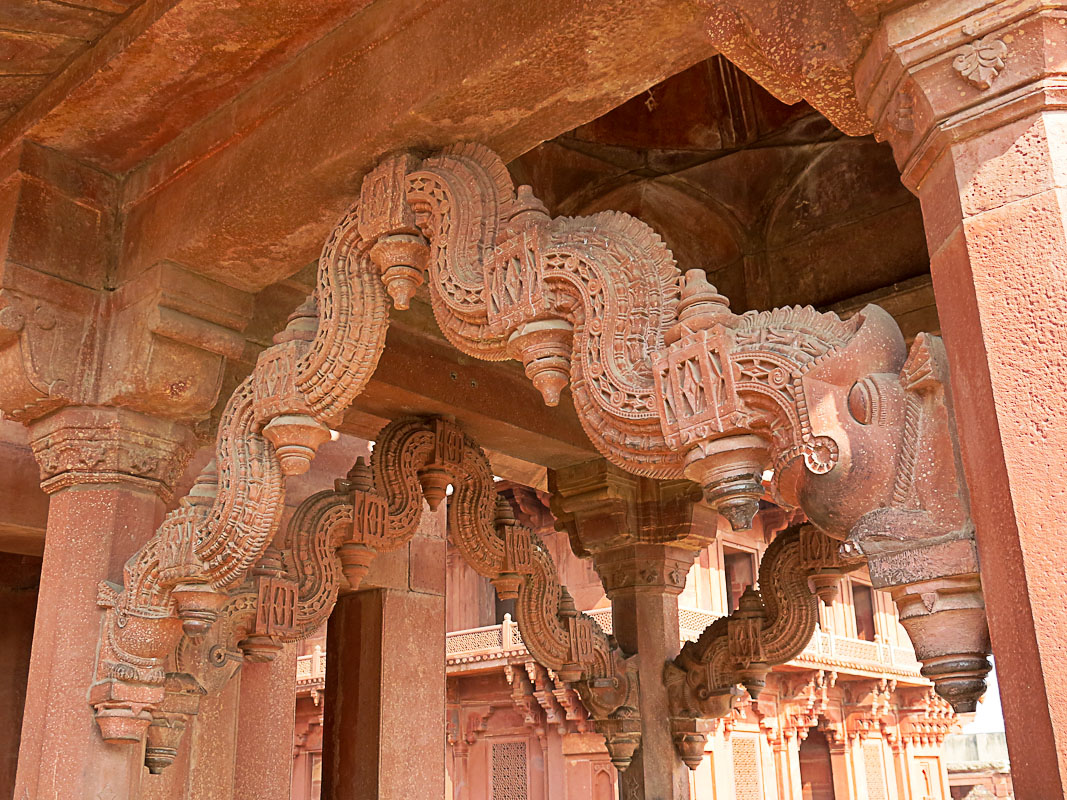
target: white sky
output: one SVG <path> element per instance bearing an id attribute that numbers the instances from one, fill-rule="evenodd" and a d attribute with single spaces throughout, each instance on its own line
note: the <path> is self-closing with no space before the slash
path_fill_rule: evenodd
<path id="1" fill-rule="evenodd" d="M 990 673 L 988 677 L 988 690 L 979 705 L 973 721 L 962 727 L 962 733 L 980 733 L 1003 732 L 1004 726 L 1001 703 L 996 673 L 995 668 Z"/>

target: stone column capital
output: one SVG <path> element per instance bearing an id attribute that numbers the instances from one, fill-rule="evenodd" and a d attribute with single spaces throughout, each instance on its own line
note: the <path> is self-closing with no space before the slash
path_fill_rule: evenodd
<path id="1" fill-rule="evenodd" d="M 608 597 L 613 599 L 620 591 L 678 595 L 684 590 L 688 572 L 694 561 L 697 550 L 666 544 L 643 544 L 637 543 L 599 552 L 593 556 L 594 565 L 601 579 Z"/>
<path id="2" fill-rule="evenodd" d="M 58 410 L 29 424 L 31 446 L 40 467 L 42 488 L 50 494 L 69 487 L 90 484 L 121 484 L 137 486 L 152 491 L 165 501 L 171 498 L 174 488 L 196 447 L 195 437 L 189 428 L 178 423 L 119 408 L 80 406 L 70 406 Z"/>
<path id="3" fill-rule="evenodd" d="M 557 519 L 557 527 L 568 532 L 573 551 L 581 557 L 595 556 L 600 553 L 636 545 L 671 545 L 681 549 L 697 551 L 715 539 L 717 528 L 717 513 L 701 502 L 702 494 L 698 485 L 686 480 L 658 481 L 629 474 L 602 459 L 598 459 L 550 473 L 551 508 Z"/>
<path id="4" fill-rule="evenodd" d="M 962 5 L 945 0 L 907 5 L 885 16 L 855 70 L 856 92 L 879 138 L 891 142 L 904 183 L 914 192 L 940 157 L 952 145 L 1042 111 L 1067 108 L 1067 28 L 1063 23 L 1067 4 L 1011 3 L 970 0 Z"/>
<path id="5" fill-rule="evenodd" d="M 157 416 L 192 422 L 206 417 L 218 401 L 226 360 L 242 357 L 246 345 L 242 331 L 253 312 L 253 299 L 245 293 L 210 280 L 174 264 L 161 264 L 146 270 L 113 291 L 94 289 L 11 262 L 0 264 L 0 371 L 6 378 L 0 389 L 0 411 L 13 420 L 28 423 L 64 406 L 118 406 Z"/>

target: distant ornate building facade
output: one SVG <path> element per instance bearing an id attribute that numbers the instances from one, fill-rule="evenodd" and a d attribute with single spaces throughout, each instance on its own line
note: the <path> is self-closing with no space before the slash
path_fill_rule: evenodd
<path id="1" fill-rule="evenodd" d="M 862 571 L 830 582 L 815 635 L 797 659 L 772 671 L 758 701 L 739 700 L 730 716 L 711 725 L 701 762 L 690 774 L 690 795 L 697 800 L 949 800 L 953 798 L 943 745 L 946 735 L 959 728 L 955 714 L 923 677 L 889 595 L 871 588 L 869 578 Z M 620 778 L 576 691 L 531 656 L 513 619 L 514 603 L 498 600 L 493 587 L 450 548 L 448 559 L 447 623 L 447 800 L 616 800 Z M 758 516 L 754 530 L 738 533 L 720 524 L 713 543 L 701 550 L 689 572 L 678 603 L 682 640 L 694 640 L 711 622 L 735 609 L 742 593 L 754 581 L 754 569 L 781 522 L 781 514 L 771 508 Z M 323 699 L 326 662 L 326 639 L 322 633 L 305 641 L 297 661 L 298 700 L 292 800 L 316 800 L 320 797 Z M 545 495 L 531 488 L 502 483 L 516 511 L 546 542 L 578 609 L 588 612 L 606 632 L 611 633 L 611 608 L 591 561 L 575 558 L 564 533 L 554 531 Z"/>

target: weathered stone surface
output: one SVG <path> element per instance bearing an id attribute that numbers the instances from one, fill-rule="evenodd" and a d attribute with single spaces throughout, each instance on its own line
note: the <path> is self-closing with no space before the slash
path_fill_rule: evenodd
<path id="1" fill-rule="evenodd" d="M 1063 335 L 1065 227 L 1063 223 L 1063 119 L 1058 94 L 1067 39 L 1059 9 L 1031 9 L 1009 17 L 997 5 L 933 3 L 886 17 L 883 28 L 857 71 L 857 87 L 880 134 L 891 142 L 905 181 L 922 202 L 933 280 L 951 368 L 963 461 L 971 489 L 990 631 L 1002 679 L 1000 688 L 1016 789 L 1020 796 L 1059 797 L 1067 786 L 1067 727 L 1062 639 L 1064 579 L 1060 529 L 1064 520 L 1062 454 L 1067 433 L 1062 403 L 1055 401 L 1067 383 L 1067 347 Z M 938 591 L 930 602 L 941 603 L 949 599 Z"/>

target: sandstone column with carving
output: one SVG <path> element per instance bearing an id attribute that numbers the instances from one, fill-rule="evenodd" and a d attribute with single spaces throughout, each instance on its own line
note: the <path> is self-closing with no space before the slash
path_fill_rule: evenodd
<path id="1" fill-rule="evenodd" d="M 680 637 L 677 599 L 697 552 L 715 538 L 717 521 L 714 513 L 699 504 L 699 488 L 685 481 L 661 482 L 631 476 L 601 460 L 554 472 L 552 479 L 552 506 L 578 554 L 592 558 L 612 605 L 613 634 L 624 654 L 638 654 L 641 745 L 632 763 L 619 777 L 623 798 L 658 798 L 680 800 L 689 798 L 689 772 L 675 750 L 663 666 L 679 653 Z"/>
<path id="2" fill-rule="evenodd" d="M 1067 478 L 1062 465 L 1067 446 L 1067 406 L 1061 401 L 1067 381 L 1067 335 L 1062 321 L 1067 302 L 1067 229 L 1064 188 L 1067 183 L 1067 119 L 1062 101 L 1067 34 L 1062 5 L 932 2 L 888 15 L 856 71 L 856 86 L 879 135 L 891 142 L 905 184 L 921 198 L 935 293 L 951 370 L 963 462 L 971 490 L 990 632 L 1002 678 L 999 683 L 1016 789 L 1020 797 L 1060 797 L 1067 793 L 1067 653 L 1061 644 L 1067 626 L 1064 528 L 1067 524 Z M 908 596 L 904 619 L 966 602 L 968 574 L 977 567 L 972 556 L 969 569 L 959 568 Z"/>
<path id="3" fill-rule="evenodd" d="M 59 410 L 31 425 L 31 442 L 41 467 L 43 488 L 51 495 L 15 796 L 28 798 L 136 796 L 143 768 L 142 759 L 130 758 L 127 749 L 108 747 L 96 732 L 93 710 L 86 702 L 85 676 L 95 669 L 101 613 L 96 603 L 100 580 L 120 578 L 124 562 L 151 536 L 164 513 L 164 503 L 193 450 L 193 435 L 184 426 L 133 412 L 104 408 L 72 407 Z"/>
<path id="4" fill-rule="evenodd" d="M 110 292 L 93 289 L 59 276 L 62 270 L 43 262 L 34 270 L 8 259 L 0 274 L 0 408 L 6 417 L 27 424 L 45 491 L 51 495 L 15 796 L 29 800 L 67 796 L 135 796 L 144 766 L 144 754 L 107 746 L 90 720 L 86 677 L 97 672 L 102 613 L 98 601 L 101 582 L 121 580 L 125 563 L 151 536 L 195 445 L 190 426 L 208 415 L 218 398 L 226 360 L 242 354 L 245 340 L 240 333 L 252 310 L 249 296 L 173 265 L 154 266 Z M 172 682 L 167 703 L 187 706 L 194 698 Z"/>

